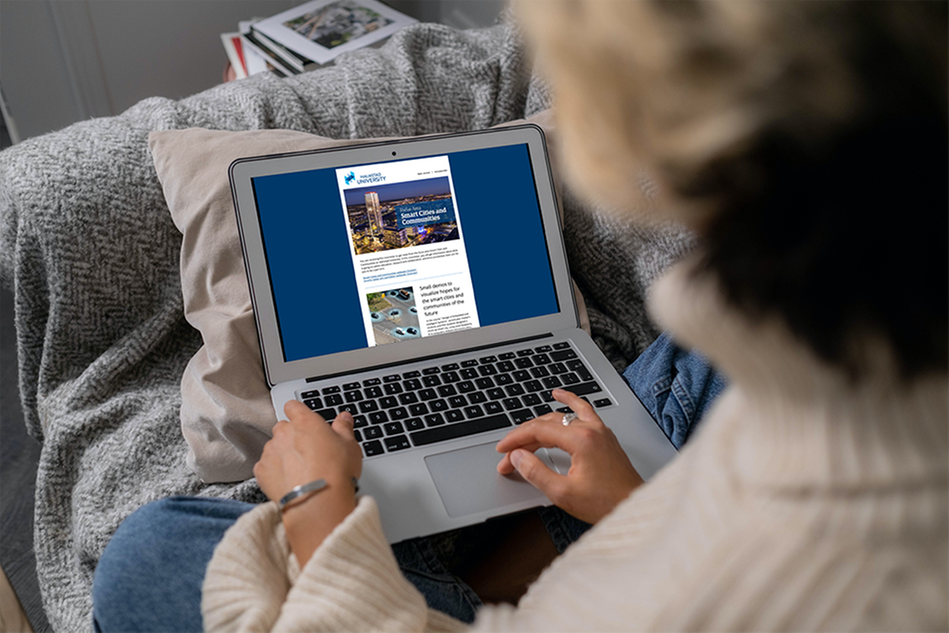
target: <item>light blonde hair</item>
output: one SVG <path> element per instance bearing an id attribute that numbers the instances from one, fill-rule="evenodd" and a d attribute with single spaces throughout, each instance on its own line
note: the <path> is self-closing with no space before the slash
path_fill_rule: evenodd
<path id="1" fill-rule="evenodd" d="M 938 37 L 925 38 L 928 30 L 915 23 L 921 18 L 899 5 L 915 3 L 748 0 L 519 0 L 514 7 L 528 36 L 538 49 L 541 68 L 552 82 L 566 171 L 572 184 L 589 197 L 623 209 L 640 194 L 639 171 L 645 166 L 676 199 L 663 209 L 700 228 L 722 203 L 722 193 L 706 183 L 710 166 L 742 156 L 764 131 L 782 130 L 804 143 L 820 143 L 826 133 L 859 116 L 864 94 L 853 64 L 854 49 L 860 47 L 861 14 L 870 9 L 884 15 L 877 22 L 921 48 L 937 85 L 947 72 Z"/>

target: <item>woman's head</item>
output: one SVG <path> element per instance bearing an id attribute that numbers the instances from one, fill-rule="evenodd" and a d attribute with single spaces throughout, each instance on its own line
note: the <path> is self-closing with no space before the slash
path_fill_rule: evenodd
<path id="1" fill-rule="evenodd" d="M 526 0 L 518 7 L 527 31 L 539 48 L 540 62 L 553 84 L 567 169 L 576 187 L 617 207 L 638 196 L 638 171 L 646 166 L 667 194 L 665 209 L 700 232 L 706 271 L 716 275 L 731 302 L 752 315 L 779 314 L 799 337 L 825 359 L 859 375 L 866 341 L 881 336 L 891 344 L 904 376 L 946 369 L 949 218 L 947 142 L 947 5 L 942 2 L 820 2 L 725 0 Z"/>

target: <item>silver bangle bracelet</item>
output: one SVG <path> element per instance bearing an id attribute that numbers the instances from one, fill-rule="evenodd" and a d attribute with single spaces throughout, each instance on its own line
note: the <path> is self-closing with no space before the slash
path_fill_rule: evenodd
<path id="1" fill-rule="evenodd" d="M 324 489 L 328 486 L 326 480 L 321 478 L 308 483 L 296 486 L 280 499 L 278 503 L 279 510 L 283 513 L 289 503 L 301 497 L 316 493 Z M 354 493 L 359 493 L 359 488 L 358 479 L 354 477 L 351 478 L 354 489 Z"/>

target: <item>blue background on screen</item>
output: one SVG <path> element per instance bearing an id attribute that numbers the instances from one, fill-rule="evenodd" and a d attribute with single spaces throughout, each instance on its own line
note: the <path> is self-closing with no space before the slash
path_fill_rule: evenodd
<path id="1" fill-rule="evenodd" d="M 334 168 L 253 178 L 253 182 L 261 223 L 285 359 L 291 361 L 367 347 L 368 343 L 361 315 L 363 298 L 357 292 L 355 273 L 351 264 L 351 249 Z M 557 312 L 557 303 L 526 144 L 454 153 L 449 156 L 454 187 L 479 318 L 482 327 Z"/>

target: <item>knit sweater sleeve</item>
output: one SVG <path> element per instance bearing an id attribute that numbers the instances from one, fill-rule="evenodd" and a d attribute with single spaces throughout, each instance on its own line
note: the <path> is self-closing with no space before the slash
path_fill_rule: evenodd
<path id="1" fill-rule="evenodd" d="M 301 571 L 291 555 L 276 505 L 268 502 L 243 516 L 228 531 L 216 549 L 207 571 L 203 588 L 202 607 L 205 629 L 209 631 L 376 630 L 452 631 L 463 629 L 464 624 L 427 607 L 424 598 L 402 575 L 381 527 L 377 506 L 371 497 L 363 497 L 355 510 L 326 538 Z"/>

